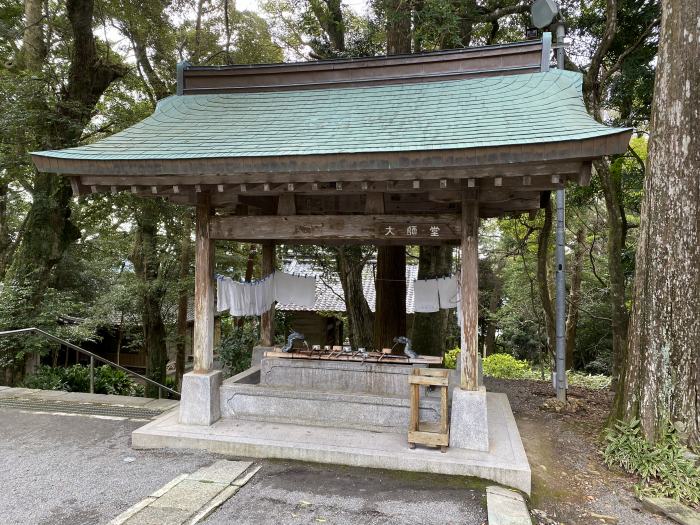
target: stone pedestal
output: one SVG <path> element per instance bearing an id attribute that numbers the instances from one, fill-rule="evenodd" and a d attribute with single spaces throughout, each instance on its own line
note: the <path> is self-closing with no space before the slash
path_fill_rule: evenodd
<path id="1" fill-rule="evenodd" d="M 179 418 L 180 424 L 195 425 L 203 425 L 208 426 L 220 419 L 220 388 L 222 381 L 222 373 L 219 369 L 205 373 L 188 372 L 183 376 Z"/>
<path id="2" fill-rule="evenodd" d="M 487 416 L 487 399 L 485 390 L 482 386 L 479 390 L 473 391 L 462 390 L 461 388 L 455 388 L 452 395 L 450 434 L 450 447 L 473 450 L 484 451 L 489 451 L 488 421 Z"/>

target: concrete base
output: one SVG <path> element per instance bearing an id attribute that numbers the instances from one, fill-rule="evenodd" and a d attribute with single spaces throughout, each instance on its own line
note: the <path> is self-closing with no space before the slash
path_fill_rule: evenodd
<path id="1" fill-rule="evenodd" d="M 487 412 L 487 394 L 483 387 L 477 391 L 467 391 L 460 388 L 454 388 L 452 396 L 450 431 L 450 447 L 483 451 L 489 451 L 489 430 Z"/>
<path id="2" fill-rule="evenodd" d="M 164 415 L 132 433 L 132 447 L 139 449 L 174 448 L 184 449 L 189 448 L 242 457 L 273 458 L 347 465 L 361 467 L 435 473 L 462 476 L 472 476 L 486 479 L 530 493 L 531 483 L 530 469 L 506 395 L 488 393 L 486 397 L 488 405 L 489 451 L 480 451 L 449 448 L 445 454 L 434 448 L 419 447 L 414 450 L 408 448 L 406 436 L 401 434 L 264 422 L 223 418 L 209 427 L 179 424 L 176 414 Z"/>
<path id="3" fill-rule="evenodd" d="M 179 413 L 179 422 L 184 425 L 210 425 L 220 419 L 220 395 L 219 391 L 222 381 L 222 373 L 219 369 L 205 373 L 199 373 L 191 372 L 183 375 L 181 398 Z"/>
<path id="4" fill-rule="evenodd" d="M 409 387 L 408 376 L 412 373 L 413 367 L 409 365 L 322 360 L 273 358 L 263 358 L 261 364 L 260 384 L 272 387 L 283 387 L 289 390 L 298 389 L 331 392 L 365 393 L 386 396 L 400 396 L 409 399 Z"/>
<path id="5" fill-rule="evenodd" d="M 410 403 L 407 397 L 341 392 L 326 392 L 310 390 L 280 388 L 226 381 L 221 388 L 221 417 L 308 425 L 403 433 L 407 432 L 410 413 Z M 420 412 L 421 421 L 438 423 L 440 419 L 440 399 L 423 397 L 421 401 Z"/>

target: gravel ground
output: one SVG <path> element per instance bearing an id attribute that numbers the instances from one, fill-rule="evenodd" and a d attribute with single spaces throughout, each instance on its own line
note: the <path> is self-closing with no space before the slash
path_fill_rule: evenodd
<path id="1" fill-rule="evenodd" d="M 525 447 L 532 471 L 532 488 L 531 509 L 535 509 L 536 523 L 544 525 L 564 523 L 568 525 L 614 524 L 623 525 L 673 525 L 671 521 L 645 511 L 633 493 L 634 480 L 620 472 L 613 472 L 606 467 L 599 452 L 603 426 L 610 409 L 611 395 L 607 390 L 590 390 L 578 387 L 571 387 L 568 395 L 579 403 L 580 410 L 575 413 L 559 413 L 543 409 L 543 403 L 553 398 L 551 383 L 525 380 L 498 380 L 486 378 L 487 391 L 507 393 Z"/>
<path id="2" fill-rule="evenodd" d="M 0 524 L 5 525 L 75 525 L 105 523 L 180 474 L 192 472 L 214 461 L 218 456 L 195 451 L 138 451 L 130 449 L 130 433 L 144 423 L 82 416 L 69 416 L 31 413 L 10 409 L 0 409 Z M 397 524 L 484 525 L 486 516 L 482 488 L 470 488 L 469 481 L 465 479 L 287 462 L 261 461 L 262 468 L 254 478 L 206 522 L 210 524 Z"/>

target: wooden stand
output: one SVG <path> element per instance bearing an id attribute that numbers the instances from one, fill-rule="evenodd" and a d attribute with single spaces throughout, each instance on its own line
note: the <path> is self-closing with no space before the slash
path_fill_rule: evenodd
<path id="1" fill-rule="evenodd" d="M 409 448 L 414 449 L 417 443 L 432 446 L 440 446 L 441 452 L 445 453 L 449 442 L 448 407 L 448 384 L 449 370 L 441 369 L 416 368 L 409 377 L 410 389 L 410 418 L 408 432 L 408 438 Z M 420 386 L 433 386 L 441 388 L 441 411 L 439 423 L 420 423 Z"/>

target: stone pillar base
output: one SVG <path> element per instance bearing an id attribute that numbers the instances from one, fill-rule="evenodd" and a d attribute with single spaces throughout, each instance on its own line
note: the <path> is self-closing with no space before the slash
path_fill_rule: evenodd
<path id="1" fill-rule="evenodd" d="M 476 391 L 469 391 L 455 388 L 452 395 L 450 433 L 449 446 L 455 448 L 485 451 L 489 451 L 486 390 L 482 387 Z"/>
<path id="2" fill-rule="evenodd" d="M 183 424 L 208 426 L 220 419 L 220 388 L 222 381 L 222 373 L 219 369 L 205 373 L 190 372 L 183 375 L 181 398 L 179 409 L 179 422 Z"/>

